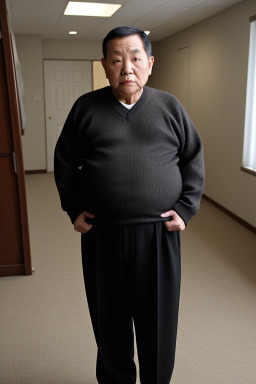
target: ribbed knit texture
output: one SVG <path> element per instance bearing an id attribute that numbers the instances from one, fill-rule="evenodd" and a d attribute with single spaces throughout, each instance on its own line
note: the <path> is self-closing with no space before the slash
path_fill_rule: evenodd
<path id="1" fill-rule="evenodd" d="M 101 224 L 120 224 L 161 221 L 160 214 L 171 209 L 176 210 L 186 223 L 198 210 L 204 183 L 204 170 L 201 140 L 191 120 L 177 99 L 168 93 L 145 87 L 140 98 L 130 111 L 126 109 L 114 96 L 110 86 L 81 96 L 77 101 L 70 112 L 56 146 L 55 155 L 55 178 L 63 208 L 69 215 L 72 222 L 84 210 L 94 213 L 96 217 L 95 222 Z"/>

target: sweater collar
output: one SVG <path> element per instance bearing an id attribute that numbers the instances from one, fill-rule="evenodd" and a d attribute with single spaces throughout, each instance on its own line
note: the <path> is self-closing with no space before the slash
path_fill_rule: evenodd
<path id="1" fill-rule="evenodd" d="M 111 87 L 108 87 L 110 95 L 111 96 L 107 99 L 112 108 L 120 115 L 125 119 L 129 121 L 130 120 L 137 115 L 137 114 L 143 107 L 151 96 L 150 88 L 145 86 L 143 89 L 143 92 L 141 96 L 132 108 L 129 110 L 121 104 L 117 98 L 114 95 L 112 91 Z"/>

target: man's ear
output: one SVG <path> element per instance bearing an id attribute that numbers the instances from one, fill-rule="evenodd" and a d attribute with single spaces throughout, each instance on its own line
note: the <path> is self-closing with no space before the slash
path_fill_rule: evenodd
<path id="1" fill-rule="evenodd" d="M 104 56 L 102 59 L 101 57 L 101 62 L 105 72 L 106 77 L 108 80 L 106 69 L 106 62 Z"/>
<path id="2" fill-rule="evenodd" d="M 154 61 L 154 57 L 152 55 L 149 60 L 149 75 L 151 75 Z"/>
<path id="3" fill-rule="evenodd" d="M 104 56 L 102 59 L 101 57 L 101 62 L 104 69 L 106 72 L 106 64 Z"/>

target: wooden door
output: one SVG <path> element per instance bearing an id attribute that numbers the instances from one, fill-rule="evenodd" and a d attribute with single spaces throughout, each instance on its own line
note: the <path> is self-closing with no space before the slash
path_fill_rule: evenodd
<path id="1" fill-rule="evenodd" d="M 28 222 L 26 200 L 24 170 L 21 145 L 21 131 L 15 77 L 13 58 L 5 2 L 4 0 L 0 0 L 0 30 L 1 34 L 0 43 L 0 146 L 0 248 L 0 276 L 23 274 L 32 274 L 28 228 Z"/>
<path id="2" fill-rule="evenodd" d="M 10 111 L 7 94 L 6 74 L 4 70 L 4 62 L 2 41 L 0 39 L 0 65 L 1 69 L 0 74 L 0 135 L 0 173 L 1 177 L 0 198 L 0 229 L 1 233 L 0 240 L 0 261 L 2 268 L 8 266 L 13 265 L 17 266 L 23 264 L 21 225 L 20 219 L 17 213 L 19 211 L 18 202 L 18 198 L 17 177 L 15 171 L 15 164 L 13 140 L 11 126 L 10 115 Z"/>
<path id="3" fill-rule="evenodd" d="M 53 60 L 44 60 L 44 67 L 45 91 L 46 123 L 47 147 L 47 171 L 49 172 L 53 171 L 53 159 L 55 146 L 68 114 L 73 104 L 77 98 L 83 94 L 92 90 L 92 74 L 91 61 Z"/>

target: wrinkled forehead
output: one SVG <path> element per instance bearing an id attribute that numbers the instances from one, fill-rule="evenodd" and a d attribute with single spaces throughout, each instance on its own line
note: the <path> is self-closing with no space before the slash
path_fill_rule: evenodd
<path id="1" fill-rule="evenodd" d="M 122 52 L 126 52 L 131 54 L 144 52 L 145 54 L 146 52 L 144 46 L 144 44 L 140 36 L 136 34 L 122 37 L 116 37 L 110 40 L 107 44 L 107 54 L 121 54 Z"/>

